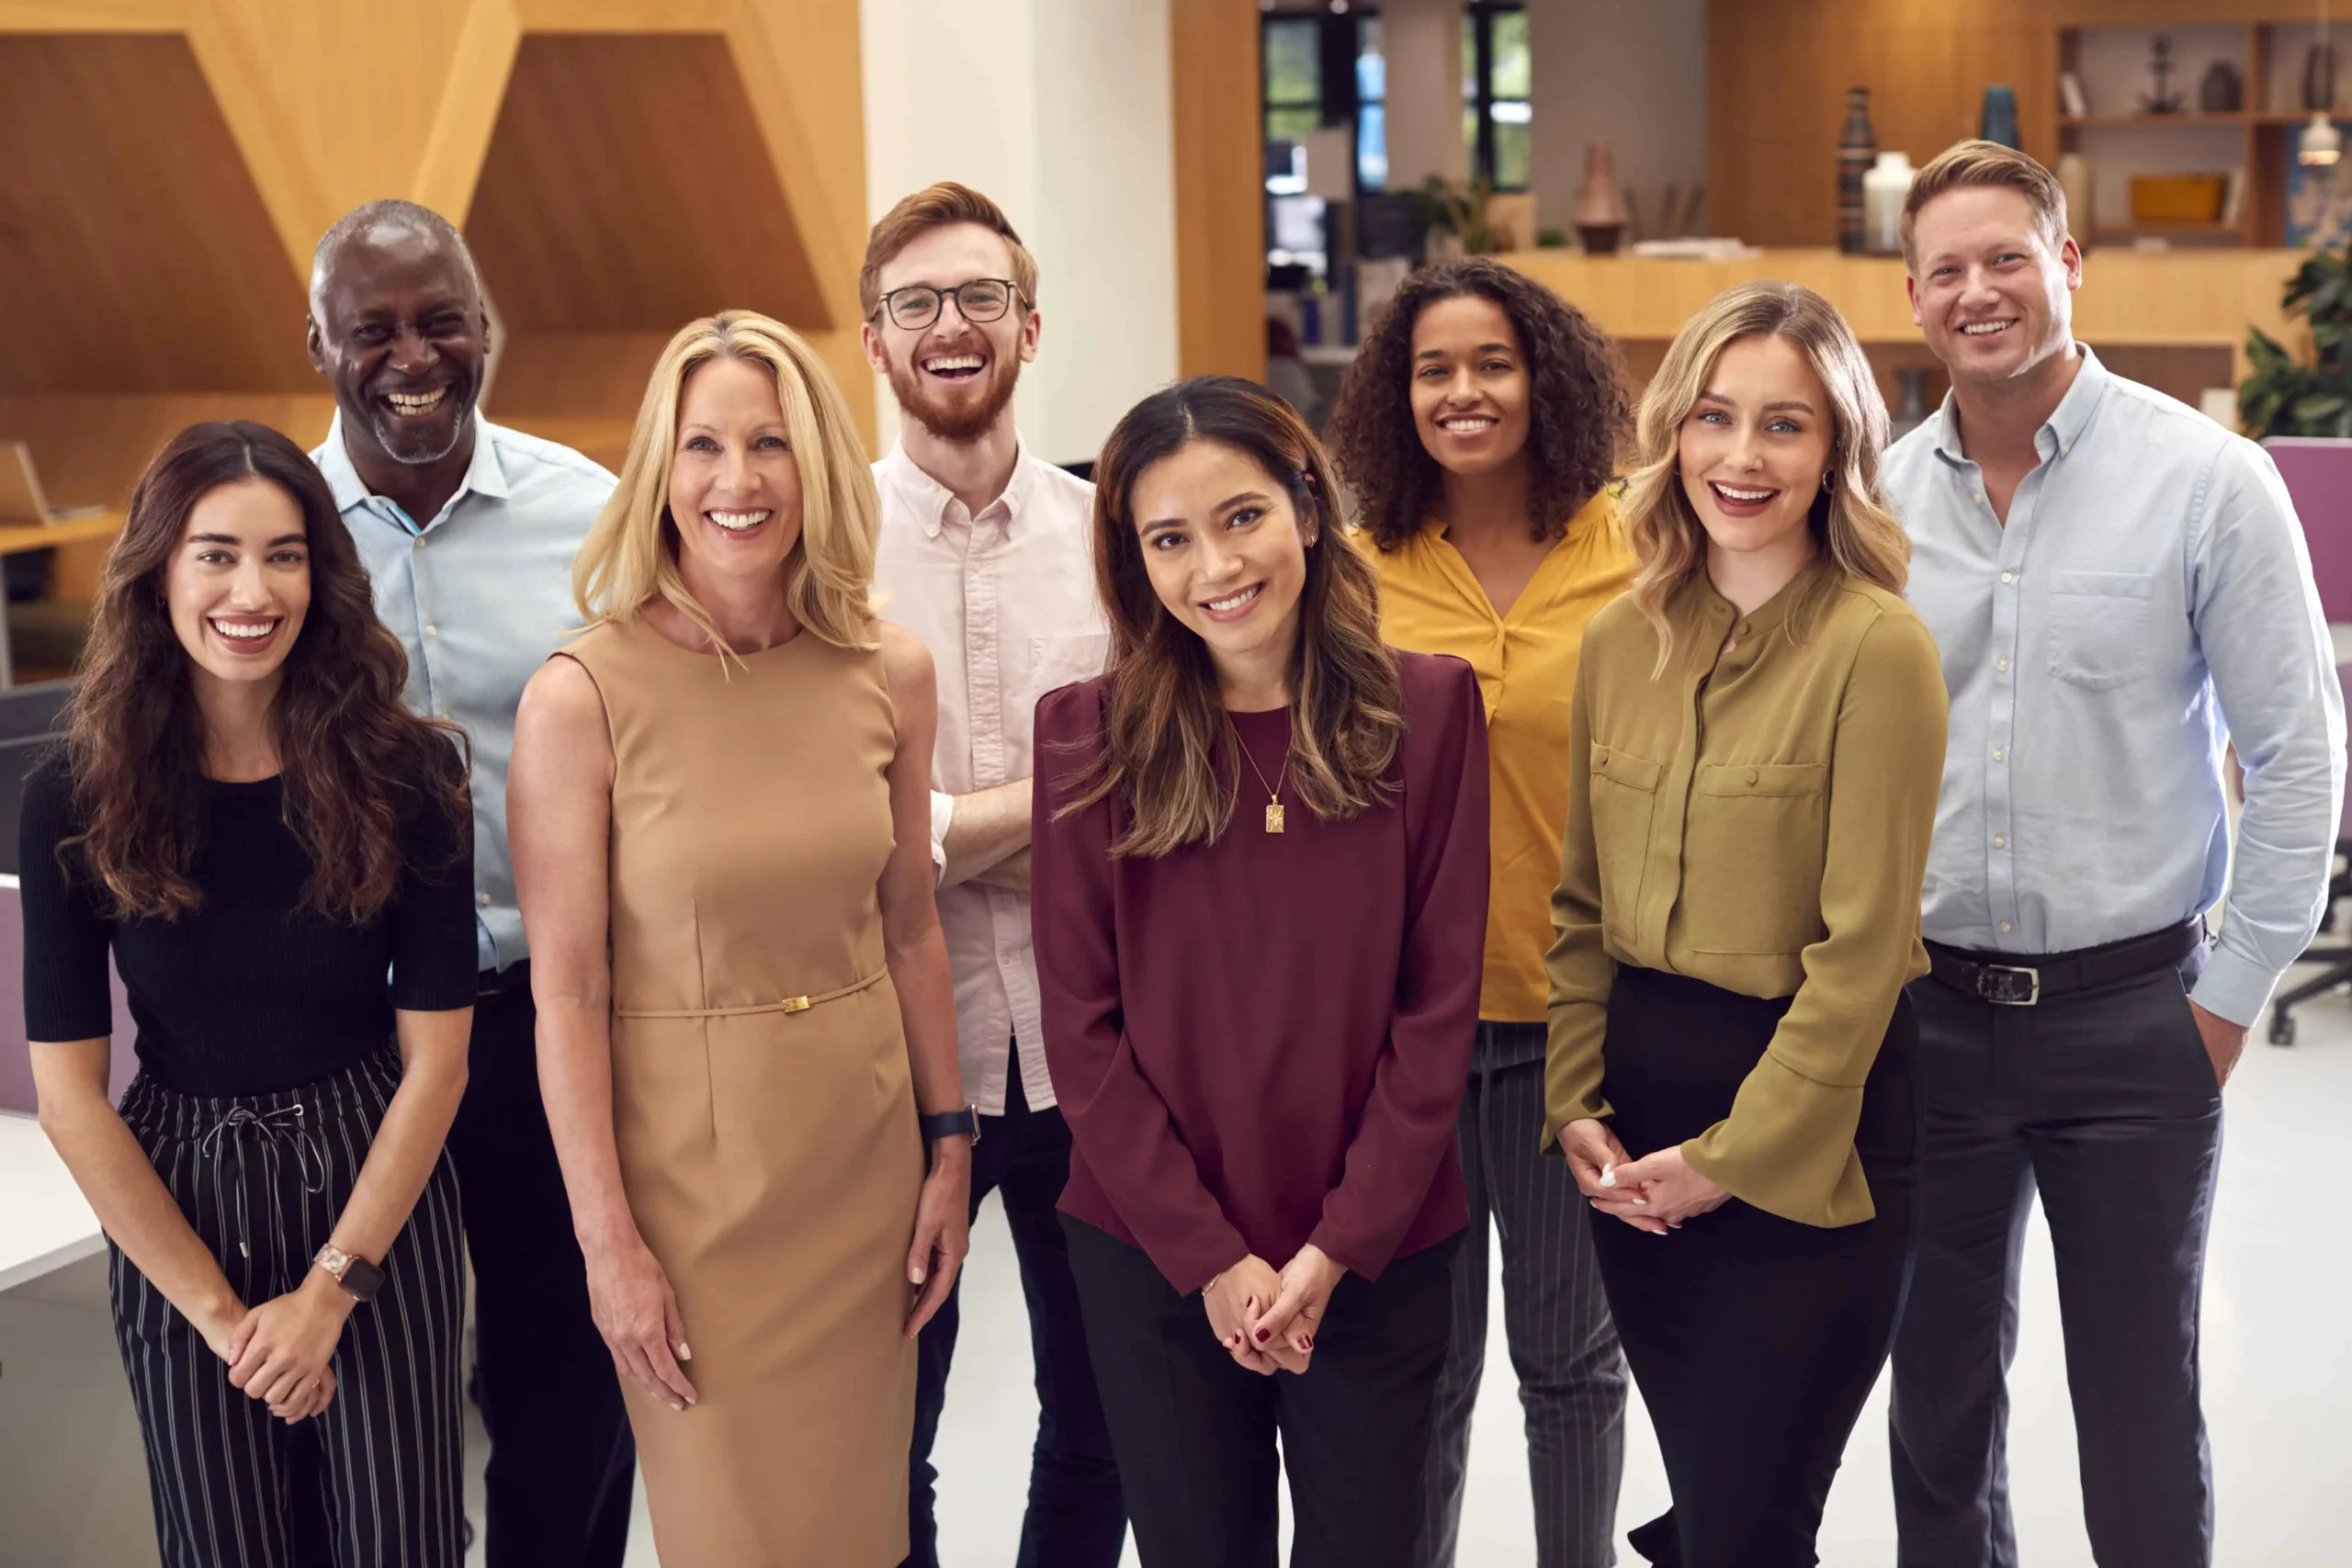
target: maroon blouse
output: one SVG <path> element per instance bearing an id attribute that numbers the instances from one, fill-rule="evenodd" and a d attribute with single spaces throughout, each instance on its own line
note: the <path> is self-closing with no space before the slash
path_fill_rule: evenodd
<path id="1" fill-rule="evenodd" d="M 1394 1257 L 1430 1246 L 1462 1228 L 1467 1216 L 1454 1134 L 1478 1016 L 1489 871 L 1487 750 L 1483 710 L 1474 672 L 1459 659 L 1397 652 L 1406 725 L 1388 801 L 1346 821 L 1320 821 L 1286 788 L 1284 831 L 1265 831 L 1266 788 L 1246 766 L 1232 820 L 1219 840 L 1158 858 L 1111 858 L 1106 848 L 1130 818 L 1114 797 L 1057 822 L 1054 815 L 1098 750 L 1111 674 L 1049 693 L 1037 707 L 1031 906 L 1047 1065 L 1075 1145 L 1061 1211 L 1144 1249 L 1177 1292 L 1189 1294 L 1250 1253 L 1280 1269 L 1310 1240 L 1351 1271 L 1374 1279 Z M 1230 716 L 1266 781 L 1276 779 L 1288 746 L 1288 710 Z"/>

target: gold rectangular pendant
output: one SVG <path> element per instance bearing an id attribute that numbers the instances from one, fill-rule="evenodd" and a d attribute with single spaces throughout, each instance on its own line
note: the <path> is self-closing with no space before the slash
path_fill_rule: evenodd
<path id="1" fill-rule="evenodd" d="M 1267 805 L 1265 816 L 1266 831 L 1272 834 L 1279 834 L 1284 832 L 1284 807 L 1279 802 Z"/>

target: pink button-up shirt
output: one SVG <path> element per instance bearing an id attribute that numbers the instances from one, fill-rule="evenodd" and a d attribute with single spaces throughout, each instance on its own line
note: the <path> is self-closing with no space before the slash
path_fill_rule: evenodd
<path id="1" fill-rule="evenodd" d="M 1108 633 L 1095 591 L 1091 557 L 1092 486 L 1029 455 L 1024 444 L 1004 494 L 976 515 L 896 446 L 874 469 L 882 506 L 876 582 L 885 617 L 921 637 L 935 660 L 939 711 L 933 787 L 951 796 L 972 793 L 1033 775 L 1033 712 L 1046 692 L 1100 674 L 1108 653 Z M 1043 1054 L 1028 895 L 968 882 L 939 890 L 938 905 L 955 979 L 965 1094 L 983 1114 L 1001 1114 L 1016 1049 L 1024 1098 L 1032 1109 L 1056 1104 Z"/>

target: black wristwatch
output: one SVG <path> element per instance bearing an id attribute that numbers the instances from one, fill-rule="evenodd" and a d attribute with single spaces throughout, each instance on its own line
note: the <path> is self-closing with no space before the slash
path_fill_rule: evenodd
<path id="1" fill-rule="evenodd" d="M 951 1111 L 919 1115 L 919 1127 L 926 1145 L 944 1137 L 967 1135 L 975 1145 L 979 1140 L 979 1128 L 976 1106 L 968 1106 Z"/>

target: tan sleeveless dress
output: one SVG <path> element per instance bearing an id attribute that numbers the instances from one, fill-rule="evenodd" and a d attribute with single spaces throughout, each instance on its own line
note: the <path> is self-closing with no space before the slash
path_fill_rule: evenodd
<path id="1" fill-rule="evenodd" d="M 923 1162 L 899 1005 L 887 973 L 876 887 L 894 844 L 886 773 L 895 748 L 892 707 L 879 650 L 840 650 L 806 632 L 724 671 L 716 655 L 690 653 L 639 622 L 596 627 L 566 649 L 601 690 L 616 756 L 610 860 L 615 1126 L 623 1180 L 635 1219 L 678 1295 L 699 1403 L 679 1413 L 625 1384 L 663 1568 L 884 1567 L 904 1557 L 916 1350 L 902 1330 L 910 1300 L 905 1273 Z"/>

